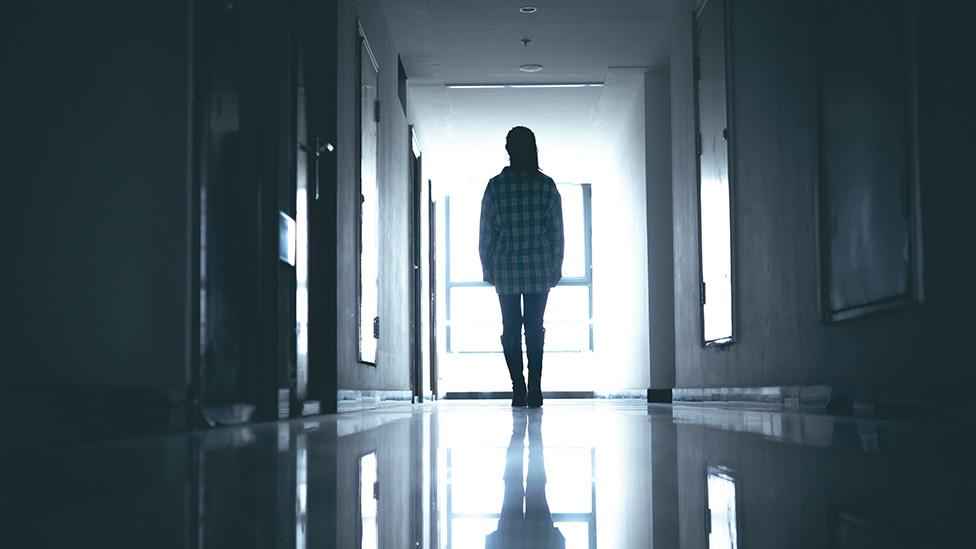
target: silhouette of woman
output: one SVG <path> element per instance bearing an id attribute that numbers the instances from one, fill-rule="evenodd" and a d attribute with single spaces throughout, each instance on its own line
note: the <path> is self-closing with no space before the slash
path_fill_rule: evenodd
<path id="1" fill-rule="evenodd" d="M 541 382 L 544 335 L 543 319 L 549 292 L 561 279 L 564 244 L 561 198 L 552 179 L 539 170 L 535 135 L 527 128 L 519 126 L 508 131 L 506 144 L 511 164 L 488 182 L 481 205 L 479 252 L 485 281 L 494 286 L 498 295 L 503 319 L 502 348 L 511 379 L 513 392 L 512 407 L 541 407 L 543 402 Z M 528 388 L 523 377 L 522 345 L 521 336 L 523 323 L 528 363 Z"/>
<path id="2" fill-rule="evenodd" d="M 565 549 L 566 543 L 563 534 L 554 526 L 545 491 L 546 479 L 541 431 L 542 411 L 528 411 L 523 410 L 513 410 L 513 429 L 504 474 L 504 492 L 503 503 L 496 531 L 486 537 L 486 549 L 510 549 L 528 547 L 539 549 Z M 527 426 L 529 443 L 528 467 L 523 490 L 523 451 Z"/>

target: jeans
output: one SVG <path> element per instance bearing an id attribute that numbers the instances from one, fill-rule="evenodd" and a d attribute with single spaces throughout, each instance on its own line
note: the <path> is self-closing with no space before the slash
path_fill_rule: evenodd
<path id="1" fill-rule="evenodd" d="M 521 348 L 521 337 L 522 327 L 524 324 L 527 340 L 532 339 L 533 335 L 541 333 L 543 329 L 543 319 L 548 297 L 548 293 L 543 294 L 505 295 L 498 295 L 503 319 L 503 339 L 507 341 L 518 341 Z M 524 301 L 524 312 L 522 305 Z"/>
<path id="2" fill-rule="evenodd" d="M 541 381 L 544 338 L 543 318 L 549 293 L 542 294 L 498 295 L 503 317 L 503 334 L 501 340 L 506 361 L 513 384 L 513 407 L 522 405 L 521 395 L 526 395 L 525 403 L 530 407 L 538 407 L 542 405 Z M 525 329 L 526 354 L 528 361 L 528 381 L 526 393 L 523 385 L 521 335 L 523 324 Z M 524 301 L 524 312 L 521 306 L 520 301 Z"/>

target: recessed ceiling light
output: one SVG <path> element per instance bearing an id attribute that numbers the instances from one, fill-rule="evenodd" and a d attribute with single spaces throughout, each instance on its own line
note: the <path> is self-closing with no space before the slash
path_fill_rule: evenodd
<path id="1" fill-rule="evenodd" d="M 533 14 L 538 12 L 538 8 L 534 6 L 532 6 L 526 5 L 528 6 L 523 6 L 519 8 L 519 12 L 525 14 Z"/>
<path id="2" fill-rule="evenodd" d="M 518 67 L 520 71 L 524 72 L 531 73 L 539 72 L 543 70 L 543 66 L 538 64 L 526 64 Z"/>

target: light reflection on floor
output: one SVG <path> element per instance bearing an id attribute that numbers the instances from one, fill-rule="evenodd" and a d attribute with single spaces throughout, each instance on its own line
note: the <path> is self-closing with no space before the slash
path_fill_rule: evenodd
<path id="1" fill-rule="evenodd" d="M 959 541 L 973 509 L 966 498 L 974 487 L 964 443 L 969 426 L 939 422 L 881 421 L 757 410 L 653 406 L 637 401 L 551 401 L 541 410 L 514 412 L 502 401 L 450 402 L 173 435 L 58 448 L 4 448 L 2 547 L 76 546 L 197 548 L 416 547 L 432 549 L 523 546 L 580 548 L 819 547 L 948 547 Z"/>
<path id="2" fill-rule="evenodd" d="M 445 547 L 510 546 L 520 541 L 531 546 L 548 547 L 587 548 L 595 546 L 596 511 L 595 447 L 545 445 L 542 410 L 517 410 L 512 413 L 512 433 L 507 447 L 487 446 L 482 439 L 462 439 L 455 446 L 438 449 L 440 458 L 445 465 L 440 484 L 443 488 L 445 505 L 439 521 L 446 525 Z"/>

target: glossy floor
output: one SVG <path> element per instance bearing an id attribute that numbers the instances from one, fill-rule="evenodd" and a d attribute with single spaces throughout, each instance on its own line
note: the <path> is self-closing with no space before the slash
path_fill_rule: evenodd
<path id="1" fill-rule="evenodd" d="M 649 406 L 639 401 L 548 401 L 543 410 L 513 411 L 500 401 L 441 403 L 152 438 L 132 439 L 66 448 L 12 452 L 4 442 L 2 547 L 399 548 L 555 547 L 578 548 L 822 547 L 829 548 L 920 547 L 973 547 L 973 497 L 971 427 L 932 422 L 896 422 L 737 409 Z"/>

